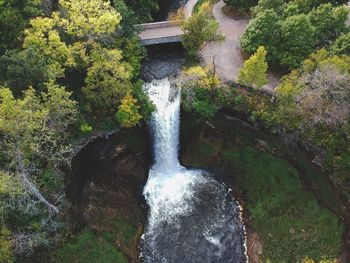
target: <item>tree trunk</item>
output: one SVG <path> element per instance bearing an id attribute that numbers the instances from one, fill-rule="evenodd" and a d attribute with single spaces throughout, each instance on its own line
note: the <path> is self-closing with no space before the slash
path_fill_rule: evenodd
<path id="1" fill-rule="evenodd" d="M 46 200 L 35 186 L 28 178 L 25 174 L 22 174 L 21 176 L 21 180 L 24 185 L 31 193 L 36 198 L 47 207 L 48 207 L 49 211 L 54 211 L 52 212 L 57 213 L 59 212 L 58 208 L 51 204 Z"/>
<path id="2" fill-rule="evenodd" d="M 30 180 L 28 176 L 28 171 L 29 170 L 24 167 L 22 155 L 18 149 L 17 151 L 17 155 L 18 169 L 20 173 L 20 177 L 23 184 L 30 192 L 31 194 L 47 207 L 48 207 L 50 213 L 52 210 L 55 214 L 59 212 L 58 208 L 51 204 L 47 201 L 36 187 Z"/>

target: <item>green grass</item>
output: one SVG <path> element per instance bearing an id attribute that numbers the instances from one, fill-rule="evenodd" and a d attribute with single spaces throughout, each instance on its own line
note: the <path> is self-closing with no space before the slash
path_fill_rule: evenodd
<path id="1" fill-rule="evenodd" d="M 263 242 L 263 260 L 269 260 L 273 263 L 293 262 L 299 262 L 304 258 L 308 257 L 316 260 L 336 258 L 340 250 L 343 227 L 338 221 L 338 217 L 328 210 L 321 208 L 313 195 L 309 192 L 304 190 L 297 170 L 286 161 L 271 154 L 263 152 L 248 146 L 237 148 L 232 148 L 224 151 L 223 156 L 234 168 L 237 173 L 236 178 L 241 189 L 245 191 L 248 209 L 252 219 L 253 226 L 258 233 Z"/>
<path id="2" fill-rule="evenodd" d="M 126 257 L 117 248 L 115 243 L 117 239 L 127 247 L 131 246 L 137 234 L 137 228 L 130 222 L 124 219 L 117 218 L 110 222 L 109 221 L 110 228 L 108 231 L 102 232 L 99 234 L 94 234 L 90 229 L 85 229 L 82 231 L 74 238 L 62 246 L 54 255 L 54 260 L 51 262 L 60 263 L 128 263 Z"/>
<path id="3" fill-rule="evenodd" d="M 127 221 L 127 220 L 117 218 L 119 219 L 114 219 L 116 220 L 111 223 L 112 226 L 112 230 L 104 233 L 103 236 L 108 240 L 112 242 L 114 242 L 118 236 L 119 239 L 120 238 L 123 243 L 127 246 L 131 245 L 132 242 L 137 234 L 137 228 Z"/>
<path id="4" fill-rule="evenodd" d="M 89 230 L 85 228 L 78 236 L 68 243 L 66 244 L 57 251 L 52 262 L 59 263 L 129 263 L 125 257 L 121 252 L 116 249 L 115 245 L 109 242 L 105 239 L 96 235 Z"/>

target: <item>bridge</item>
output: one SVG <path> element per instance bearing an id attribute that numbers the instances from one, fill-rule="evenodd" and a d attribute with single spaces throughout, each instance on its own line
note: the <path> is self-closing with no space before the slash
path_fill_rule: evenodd
<path id="1" fill-rule="evenodd" d="M 140 30 L 138 35 L 141 41 L 141 44 L 146 46 L 148 45 L 168 43 L 181 42 L 183 33 L 182 29 L 180 28 L 179 23 L 167 21 L 160 22 L 141 24 L 137 25 L 136 28 Z M 197 1 L 198 0 L 188 0 L 184 8 L 184 13 L 185 19 L 189 18 L 192 14 L 193 9 Z"/>
<path id="2" fill-rule="evenodd" d="M 138 34 L 141 41 L 141 44 L 146 46 L 148 45 L 168 43 L 181 42 L 182 38 L 183 32 L 179 25 L 173 22 L 166 21 L 162 22 L 158 22 L 137 25 L 141 33 Z"/>

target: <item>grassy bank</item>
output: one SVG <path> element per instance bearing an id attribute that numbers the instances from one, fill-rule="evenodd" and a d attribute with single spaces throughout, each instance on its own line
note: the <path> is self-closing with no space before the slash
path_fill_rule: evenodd
<path id="1" fill-rule="evenodd" d="M 278 141 L 270 140 L 269 136 L 261 132 L 251 130 L 235 121 L 225 119 L 220 121 L 212 121 L 209 125 L 205 124 L 194 129 L 193 120 L 184 122 L 183 132 L 195 134 L 184 151 L 183 160 L 186 165 L 215 168 L 227 174 L 227 181 L 231 183 L 230 187 L 239 191 L 244 201 L 244 207 L 248 212 L 252 226 L 258 234 L 263 244 L 262 262 L 280 263 L 284 262 L 289 263 L 301 262 L 307 258 L 317 261 L 337 259 L 342 247 L 342 242 L 341 238 L 344 228 L 337 215 L 325 207 L 332 207 L 334 211 L 338 211 L 338 204 L 327 181 L 324 176 L 305 160 L 305 156 L 299 155 L 299 151 L 289 148 L 290 154 L 297 158 L 293 164 L 274 153 L 286 151 L 279 146 Z M 309 184 L 313 185 L 317 191 L 317 196 L 305 187 Z"/>
<path id="2" fill-rule="evenodd" d="M 52 257 L 52 262 L 59 263 L 76 263 L 80 262 L 89 263 L 109 263 L 107 262 L 125 263 L 129 262 L 121 250 L 133 249 L 137 238 L 137 228 L 126 220 L 120 219 L 115 219 L 111 224 L 111 229 L 97 233 L 96 231 L 86 228 L 79 233 L 59 249 L 56 252 Z M 118 249 L 119 246 L 123 249 Z"/>

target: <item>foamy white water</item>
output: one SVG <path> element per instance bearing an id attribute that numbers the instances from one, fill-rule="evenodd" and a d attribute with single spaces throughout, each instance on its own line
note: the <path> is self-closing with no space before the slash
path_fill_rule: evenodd
<path id="1" fill-rule="evenodd" d="M 150 170 L 148 180 L 144 190 L 144 194 L 147 202 L 150 207 L 149 225 L 150 229 L 155 225 L 157 221 L 168 219 L 179 214 L 183 214 L 190 209 L 190 203 L 188 199 L 191 197 L 191 186 L 194 182 L 196 178 L 196 172 L 190 171 L 181 166 L 178 160 L 179 136 L 180 92 L 174 88 L 172 89 L 168 78 L 160 80 L 155 80 L 150 83 L 145 84 L 144 88 L 147 92 L 150 99 L 156 107 L 156 111 L 152 115 L 150 122 L 150 127 L 152 132 L 153 140 L 154 163 Z"/>

